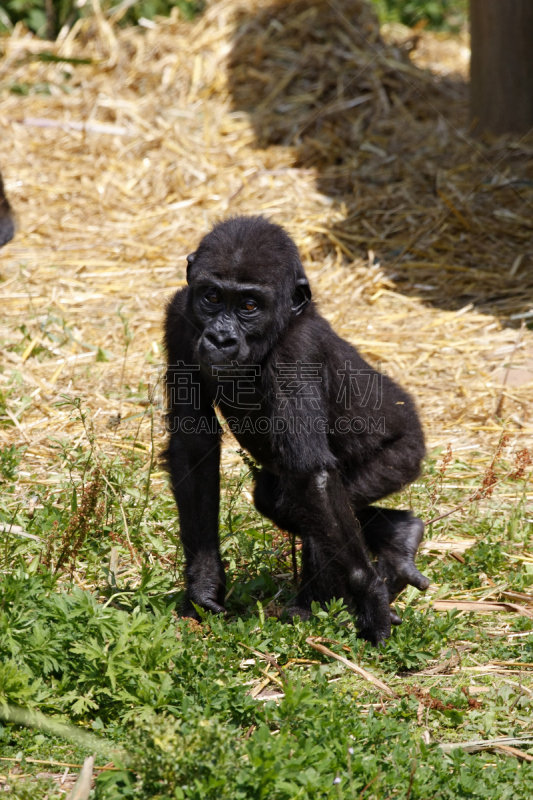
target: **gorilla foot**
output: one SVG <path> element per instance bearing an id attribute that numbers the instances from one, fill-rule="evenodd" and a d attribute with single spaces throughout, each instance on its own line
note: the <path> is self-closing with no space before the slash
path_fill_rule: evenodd
<path id="1" fill-rule="evenodd" d="M 358 637 L 367 640 L 376 648 L 391 636 L 391 624 L 393 620 L 393 613 L 390 608 L 387 589 L 380 577 L 376 576 L 372 583 L 361 592 L 357 591 L 354 596 L 356 611 L 356 617 L 359 630 Z"/>
<path id="2" fill-rule="evenodd" d="M 426 591 L 430 584 L 430 580 L 418 570 L 414 560 L 420 544 L 423 538 L 424 524 L 419 518 L 414 517 L 402 524 L 402 535 L 397 537 L 387 546 L 380 551 L 377 564 L 377 570 L 387 587 L 391 603 L 408 585 L 412 585 L 421 591 Z"/>
<path id="3" fill-rule="evenodd" d="M 195 598 L 186 597 L 183 602 L 180 611 L 180 616 L 194 619 L 199 622 L 201 618 L 193 604 L 193 603 L 206 611 L 216 614 L 227 614 L 226 609 L 215 601 L 209 598 Z"/>
<path id="4" fill-rule="evenodd" d="M 292 619 L 297 616 L 303 621 L 309 620 L 312 616 L 312 612 L 310 608 L 306 606 L 302 605 L 293 604 L 286 609 L 287 616 L 288 615 L 292 621 Z"/>
<path id="5" fill-rule="evenodd" d="M 295 605 L 290 605 L 285 611 L 285 613 L 291 620 L 297 616 L 303 621 L 307 621 L 312 618 L 312 613 L 311 609 L 303 606 Z M 402 618 L 392 609 L 390 609 L 390 619 L 391 625 L 397 626 L 402 624 Z"/>
<path id="6" fill-rule="evenodd" d="M 376 648 L 390 637 L 391 631 L 392 615 L 390 607 L 387 588 L 381 577 L 372 568 L 371 571 L 356 566 L 350 572 L 350 595 L 347 599 L 356 619 L 358 630 L 358 637 L 370 642 Z"/>

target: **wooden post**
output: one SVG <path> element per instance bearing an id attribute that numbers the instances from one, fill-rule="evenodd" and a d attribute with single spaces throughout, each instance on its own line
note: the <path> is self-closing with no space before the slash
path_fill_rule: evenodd
<path id="1" fill-rule="evenodd" d="M 470 0 L 471 45 L 472 49 L 471 64 L 471 108 L 472 130 L 476 133 L 491 132 L 497 134 L 507 133 L 526 134 L 533 128 L 533 0 Z"/>

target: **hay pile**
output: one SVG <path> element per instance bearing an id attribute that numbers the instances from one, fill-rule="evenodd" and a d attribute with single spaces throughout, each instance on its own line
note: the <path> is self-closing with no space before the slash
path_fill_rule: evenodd
<path id="1" fill-rule="evenodd" d="M 166 299 L 184 282 L 185 258 L 214 221 L 230 213 L 264 213 L 287 227 L 298 243 L 320 307 L 341 334 L 359 346 L 365 356 L 412 389 L 422 410 L 430 447 L 451 442 L 455 450 L 475 450 L 487 459 L 503 429 L 513 434 L 511 448 L 532 442 L 533 334 L 519 324 L 530 309 L 533 287 L 533 138 L 471 142 L 467 134 L 466 86 L 459 69 L 422 70 L 389 30 L 386 44 L 370 11 L 360 0 L 273 2 L 262 0 L 219 0 L 193 24 L 174 16 L 143 28 L 121 29 L 100 13 L 80 23 L 56 44 L 40 41 L 19 27 L 0 43 L 0 166 L 20 224 L 17 239 L 1 252 L 0 391 L 6 396 L 0 445 L 28 443 L 20 484 L 22 496 L 32 485 L 54 488 L 57 437 L 83 443 L 87 434 L 73 410 L 55 405 L 62 395 L 79 396 L 88 407 L 99 446 L 108 452 L 127 451 L 141 421 L 140 441 L 149 446 L 149 424 L 145 417 L 149 384 L 156 384 L 161 363 L 161 320 Z M 441 39 L 420 32 L 407 46 L 419 45 L 425 67 L 433 65 Z M 239 458 L 228 447 L 225 464 L 236 464 Z M 163 478 L 156 475 L 153 490 L 163 489 Z M 90 59 L 90 63 L 56 61 L 62 59 Z M 158 421 L 156 447 L 164 435 Z"/>

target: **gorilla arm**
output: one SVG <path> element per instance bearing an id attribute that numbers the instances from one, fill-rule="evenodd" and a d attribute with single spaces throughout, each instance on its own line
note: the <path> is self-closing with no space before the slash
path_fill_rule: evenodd
<path id="1" fill-rule="evenodd" d="M 172 489 L 178 508 L 180 523 L 180 534 L 186 561 L 187 591 L 182 613 L 187 616 L 198 617 L 192 602 L 215 613 L 224 612 L 225 576 L 219 552 L 218 522 L 220 482 L 220 427 L 213 408 L 210 394 L 195 365 L 190 344 L 189 322 L 184 316 L 185 292 L 180 292 L 173 299 L 169 308 L 165 332 L 168 357 L 166 383 L 169 411 L 167 422 L 170 432 L 170 442 L 164 454 L 170 475 Z"/>

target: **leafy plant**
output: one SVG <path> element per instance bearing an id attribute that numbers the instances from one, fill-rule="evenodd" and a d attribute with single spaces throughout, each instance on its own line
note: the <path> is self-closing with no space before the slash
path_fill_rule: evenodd
<path id="1" fill-rule="evenodd" d="M 20 20 L 31 30 L 43 38 L 55 39 L 64 24 L 72 25 L 83 13 L 91 13 L 91 3 L 80 3 L 75 0 L 8 0 L 0 9 L 0 32 L 11 29 Z M 185 19 L 191 20 L 204 9 L 204 0 L 136 0 L 121 17 L 122 24 L 134 24 L 141 18 L 153 19 L 155 15 L 166 16 L 176 7 Z M 100 5 L 105 13 L 119 4 L 119 0 L 104 0 Z"/>
<path id="2" fill-rule="evenodd" d="M 11 445 L 0 448 L 0 486 L 5 483 L 8 483 L 15 480 L 21 458 L 27 447 L 16 447 L 15 445 Z"/>
<path id="3" fill-rule="evenodd" d="M 379 16 L 384 21 L 400 22 L 410 27 L 420 24 L 427 25 L 428 28 L 438 30 L 458 30 L 465 24 L 467 17 L 467 0 L 427 0 L 372 0 L 377 9 Z"/>
<path id="4" fill-rule="evenodd" d="M 0 503 L 1 520 L 36 538 L 5 533 L 0 545 L 0 708 L 38 709 L 116 743 L 115 769 L 99 774 L 95 792 L 101 800 L 200 798 L 273 798 L 277 800 L 366 797 L 453 800 L 499 796 L 528 798 L 533 788 L 533 769 L 527 762 L 518 767 L 497 754 L 443 754 L 435 742 L 458 739 L 532 735 L 528 672 L 522 672 L 514 687 L 474 671 L 487 660 L 531 663 L 533 643 L 532 620 L 509 614 L 501 631 L 494 617 L 452 612 L 443 614 L 419 603 L 420 593 L 410 588 L 397 599 L 403 620 L 383 649 L 375 650 L 358 638 L 355 622 L 340 600 L 324 608 L 315 603 L 312 620 L 281 621 L 294 593 L 291 541 L 259 516 L 244 497 L 250 486 L 249 465 L 222 483 L 221 542 L 228 575 L 227 615 L 222 619 L 203 612 L 201 624 L 176 618 L 184 586 L 175 507 L 169 491 L 153 492 L 151 446 L 139 447 L 135 434 L 124 438 L 125 453 L 109 457 L 101 451 L 91 425 L 92 412 L 77 399 L 64 397 L 61 404 L 85 430 L 85 445 L 57 438 L 51 456 L 58 480 L 51 495 L 40 489 L 39 503 L 30 514 L 22 492 L 4 491 Z M 471 503 L 446 520 L 447 530 L 479 542 L 456 559 L 448 553 L 420 555 L 420 562 L 445 596 L 470 588 L 475 598 L 487 582 L 524 589 L 528 576 L 531 529 L 522 500 L 514 506 L 516 533 L 508 537 L 509 515 L 486 500 Z M 1 752 L 23 764 L 25 790 L 42 791 L 32 776 L 38 771 L 24 756 L 81 764 L 89 749 L 47 729 L 27 731 L 8 721 L 0 725 Z M 413 503 L 433 516 L 449 496 L 447 471 L 429 468 L 414 491 Z M 383 679 L 398 696 L 389 699 L 341 664 L 310 649 L 309 636 L 326 639 L 330 649 Z M 523 498 L 530 463 L 524 452 L 503 478 Z M 22 450 L 4 450 L 5 472 L 13 479 Z M 253 697 L 267 676 L 272 700 Z M 470 695 L 471 679 L 486 692 Z M 460 659 L 462 670 L 448 672 L 448 665 Z M 412 674 L 436 667 L 435 675 Z"/>
<path id="5" fill-rule="evenodd" d="M 383 664 L 390 667 L 396 671 L 420 669 L 431 659 L 436 657 L 444 646 L 458 636 L 457 611 L 452 611 L 440 617 L 429 611 L 420 612 L 408 606 L 402 614 L 403 624 L 395 628 L 382 659 Z"/>

